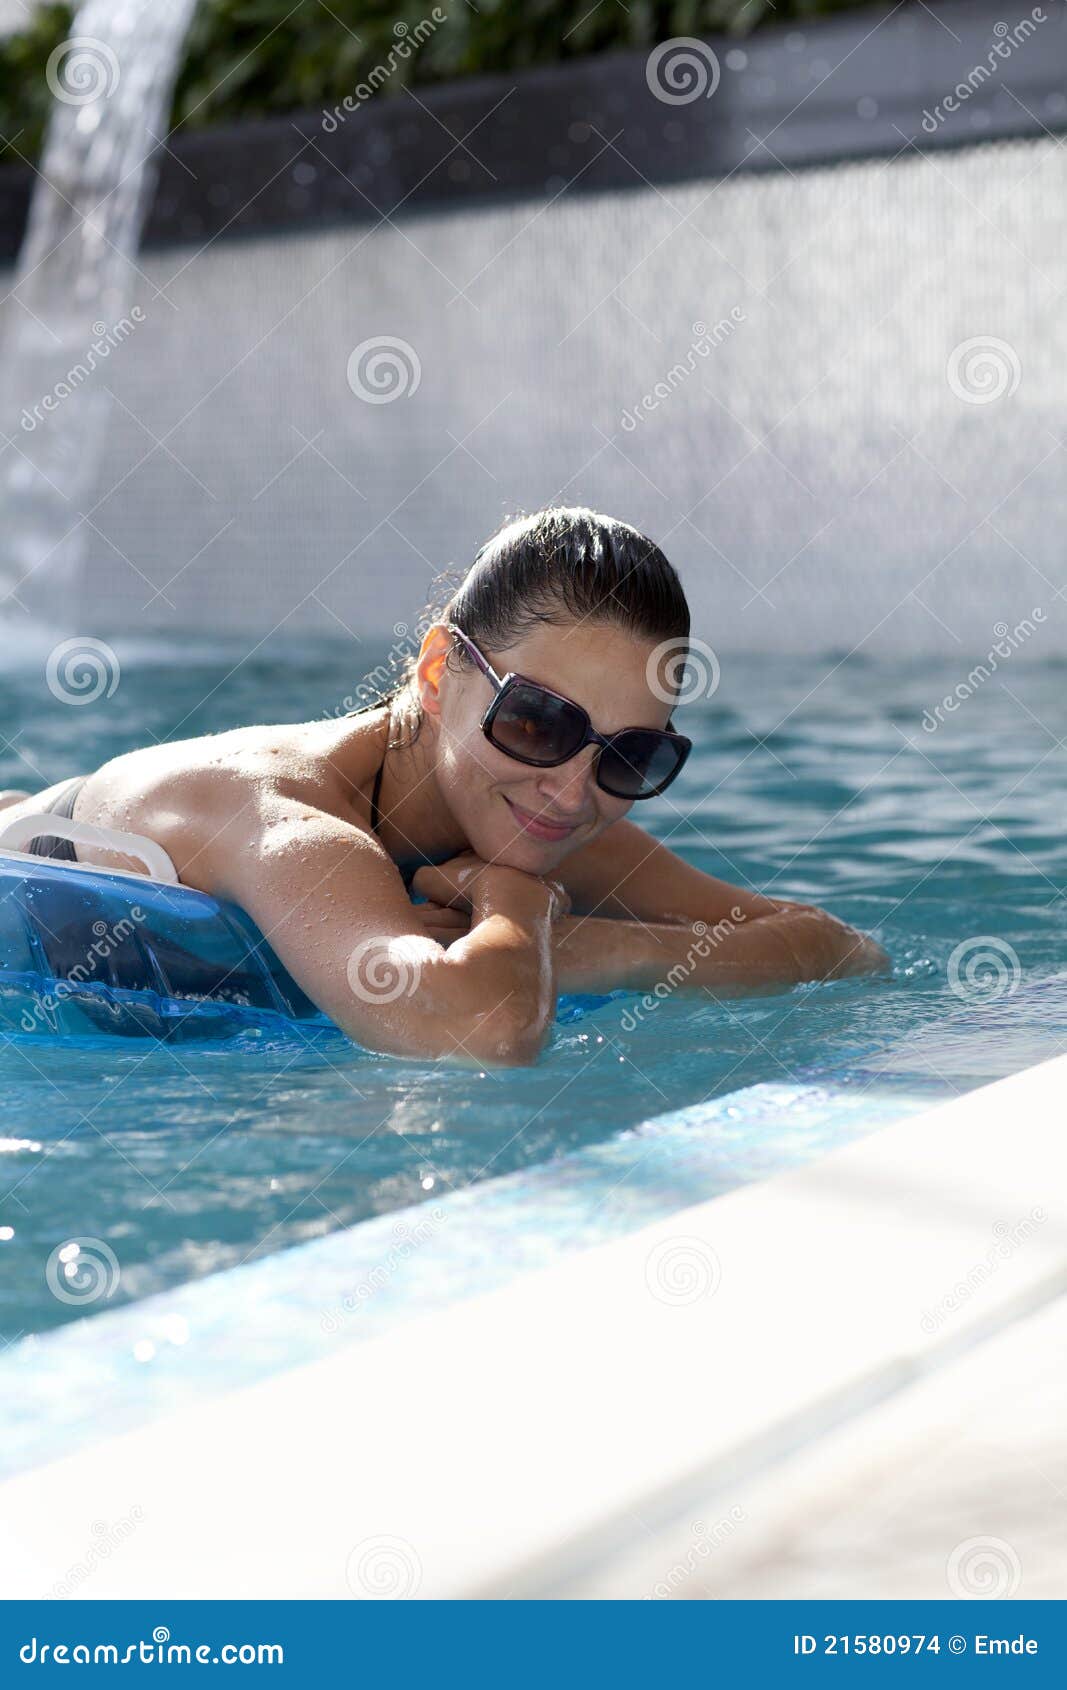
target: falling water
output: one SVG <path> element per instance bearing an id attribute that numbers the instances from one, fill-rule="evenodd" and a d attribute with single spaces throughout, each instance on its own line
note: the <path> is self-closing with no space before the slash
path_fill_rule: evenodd
<path id="1" fill-rule="evenodd" d="M 119 356 L 153 309 L 169 307 L 150 289 L 133 305 L 137 248 L 155 177 L 152 159 L 165 128 L 179 55 L 197 0 L 87 0 L 76 13 L 70 37 L 49 61 L 47 76 L 54 104 L 11 302 L 3 364 L 0 502 L 0 618 L 25 627 L 26 614 L 54 625 L 76 609 L 86 557 L 100 541 L 93 526 L 92 493 L 108 403 L 106 360 Z"/>

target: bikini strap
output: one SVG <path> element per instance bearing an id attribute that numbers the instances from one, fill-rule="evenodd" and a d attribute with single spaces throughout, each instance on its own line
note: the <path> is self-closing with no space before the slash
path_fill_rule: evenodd
<path id="1" fill-rule="evenodd" d="M 389 747 L 389 735 L 391 731 L 391 710 L 389 722 L 387 727 L 386 746 L 381 763 L 376 773 L 373 785 L 370 809 L 370 827 L 372 832 L 377 833 L 380 819 L 379 804 L 385 761 Z M 346 718 L 365 713 L 390 702 L 390 698 L 388 694 L 384 699 L 380 698 L 344 713 Z"/>
<path id="2" fill-rule="evenodd" d="M 372 832 L 377 833 L 380 819 L 379 810 L 379 802 L 385 762 L 384 756 L 376 774 L 372 790 L 370 810 L 370 827 Z"/>

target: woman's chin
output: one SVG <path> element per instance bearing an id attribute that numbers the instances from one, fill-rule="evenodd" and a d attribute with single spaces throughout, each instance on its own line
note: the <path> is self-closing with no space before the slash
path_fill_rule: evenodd
<path id="1" fill-rule="evenodd" d="M 550 871 L 559 857 L 559 850 L 534 841 L 517 841 L 510 839 L 493 852 L 492 861 L 499 866 L 515 868 L 530 874 L 542 875 Z"/>
<path id="2" fill-rule="evenodd" d="M 490 860 L 500 866 L 513 867 L 529 874 L 540 875 L 549 874 L 567 853 L 569 840 L 558 842 L 545 841 L 511 830 L 502 831 L 494 843 Z"/>
<path id="3" fill-rule="evenodd" d="M 513 867 L 529 874 L 544 875 L 552 872 L 579 842 L 587 830 L 573 829 L 554 838 L 540 837 L 525 828 L 505 798 L 500 793 L 499 797 L 502 814 L 498 811 L 492 827 L 468 829 L 472 851 L 499 866 Z"/>

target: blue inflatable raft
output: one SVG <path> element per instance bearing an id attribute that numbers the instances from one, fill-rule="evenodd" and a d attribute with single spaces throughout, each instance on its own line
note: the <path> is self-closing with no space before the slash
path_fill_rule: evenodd
<path id="1" fill-rule="evenodd" d="M 167 854 L 147 840 L 115 835 L 51 816 L 0 829 L 0 1037 L 99 1043 L 100 1035 L 169 1041 L 316 1042 L 345 1036 L 305 995 L 243 910 L 178 884 Z M 128 854 L 144 856 L 150 875 L 110 871 L 32 856 L 12 847 L 44 832 L 114 846 L 121 842 Z M 576 995 L 558 1000 L 557 1020 L 569 1023 L 608 998 Z"/>

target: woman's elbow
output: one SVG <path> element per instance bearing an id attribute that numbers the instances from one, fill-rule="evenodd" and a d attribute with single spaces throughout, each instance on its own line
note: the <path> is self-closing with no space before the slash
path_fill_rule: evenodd
<path id="1" fill-rule="evenodd" d="M 870 974 L 887 970 L 891 965 L 888 955 L 877 941 L 853 928 L 816 905 L 794 904 L 782 913 L 789 932 L 789 947 L 797 963 L 799 980 L 830 980 Z"/>
<path id="2" fill-rule="evenodd" d="M 410 1028 L 401 1054 L 430 1061 L 443 1061 L 452 1065 L 482 1069 L 529 1067 L 538 1060 L 549 1037 L 549 1021 L 521 1012 L 509 1012 L 507 1006 L 500 1005 L 489 1012 L 475 1011 L 468 1013 L 452 1011 L 444 1015 L 423 1014 L 416 1025 Z"/>
<path id="3" fill-rule="evenodd" d="M 471 1032 L 462 1047 L 480 1066 L 510 1068 L 532 1066 L 538 1061 L 548 1041 L 550 1029 L 547 1022 L 524 1015 L 495 1015 Z"/>
<path id="4" fill-rule="evenodd" d="M 427 953 L 419 955 L 408 971 L 403 992 L 388 990 L 375 1005 L 368 991 L 357 992 L 358 1000 L 333 1011 L 344 1031 L 359 1045 L 403 1058 L 485 1068 L 528 1066 L 537 1061 L 550 1034 L 555 1002 L 548 994 L 503 990 L 461 966 L 461 961 L 430 941 Z"/>
<path id="5" fill-rule="evenodd" d="M 441 972 L 447 988 L 434 1002 L 443 1039 L 459 1061 L 465 1059 L 485 1068 L 530 1066 L 538 1060 L 550 1038 L 555 1012 L 555 993 L 540 985 L 530 988 L 497 980 L 490 983 L 476 971 L 467 971 L 451 956 Z"/>

